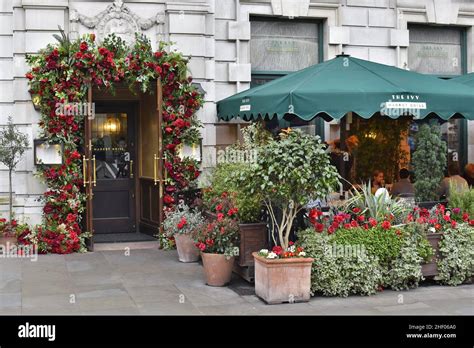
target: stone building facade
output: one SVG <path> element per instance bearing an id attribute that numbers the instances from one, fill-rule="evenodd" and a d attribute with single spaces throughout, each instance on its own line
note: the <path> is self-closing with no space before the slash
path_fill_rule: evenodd
<path id="1" fill-rule="evenodd" d="M 296 69 L 331 58 L 342 52 L 359 58 L 447 77 L 474 71 L 473 49 L 474 3 L 460 0 L 177 0 L 0 0 L 0 125 L 6 124 L 8 115 L 12 115 L 15 123 L 29 136 L 31 145 L 38 134 L 38 113 L 34 108 L 27 88 L 25 54 L 33 54 L 50 42 L 55 42 L 52 36 L 61 26 L 73 38 L 89 32 L 95 32 L 99 39 L 112 32 L 130 41 L 136 31 L 145 33 L 155 46 L 160 40 L 173 41 L 174 47 L 190 57 L 190 73 L 206 92 L 204 106 L 198 114 L 205 126 L 203 130 L 203 167 L 213 166 L 217 149 L 238 139 L 239 122 L 235 121 L 228 123 L 216 122 L 216 102 L 228 96 Z M 23 215 L 33 224 L 41 219 L 41 204 L 36 200 L 46 189 L 34 175 L 33 150 L 29 149 L 14 174 L 15 208 L 17 215 Z M 470 162 L 474 162 L 474 124 L 456 120 L 453 124 L 456 133 L 453 142 Z M 7 211 L 8 172 L 0 166 L 0 215 Z M 338 124 L 325 123 L 320 131 L 327 139 L 338 137 Z"/>

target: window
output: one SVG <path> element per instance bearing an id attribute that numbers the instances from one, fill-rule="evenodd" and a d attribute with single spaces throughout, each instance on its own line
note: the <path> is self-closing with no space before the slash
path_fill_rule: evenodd
<path id="1" fill-rule="evenodd" d="M 409 37 L 410 43 L 408 49 L 408 63 L 410 70 L 422 73 L 436 75 L 440 77 L 448 78 L 465 73 L 467 61 L 466 52 L 466 34 L 464 29 L 459 27 L 439 27 L 424 25 L 409 25 Z M 467 130 L 466 121 L 458 119 L 454 120 L 452 119 L 447 122 L 441 123 L 443 140 L 446 141 L 448 149 L 448 161 L 459 162 L 461 166 L 465 164 L 467 157 Z"/>
<path id="2" fill-rule="evenodd" d="M 255 17 L 251 17 L 250 59 L 252 68 L 252 76 L 251 87 L 261 85 L 292 72 L 297 71 L 320 62 L 322 52 L 320 39 L 321 35 L 321 24 L 314 20 L 296 20 Z M 324 132 L 324 123 L 315 120 L 308 122 L 295 121 L 268 122 L 268 127 L 274 129 L 285 127 L 297 127 L 306 132 L 313 134 L 317 131 L 322 136 Z"/>
<path id="3" fill-rule="evenodd" d="M 409 38 L 410 44 L 408 50 L 409 69 L 422 73 L 441 75 L 459 75 L 463 73 L 462 68 L 462 45 L 463 29 L 450 27 L 439 27 L 412 25 L 409 28 Z"/>

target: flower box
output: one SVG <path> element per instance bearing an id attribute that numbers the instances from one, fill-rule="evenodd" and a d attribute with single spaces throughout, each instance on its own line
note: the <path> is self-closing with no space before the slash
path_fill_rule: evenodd
<path id="1" fill-rule="evenodd" d="M 427 237 L 428 241 L 431 245 L 434 251 L 434 254 L 430 262 L 423 264 L 422 265 L 422 273 L 424 277 L 432 277 L 438 275 L 438 270 L 437 263 L 439 256 L 439 243 L 441 239 L 442 233 L 431 233 L 427 235 Z"/>
<path id="2" fill-rule="evenodd" d="M 311 274 L 311 266 L 314 259 L 301 257 L 277 259 L 269 259 L 259 256 L 257 252 L 253 252 L 253 256 L 255 261 L 255 294 L 269 304 L 276 304 L 288 302 L 290 303 L 297 302 L 307 302 L 310 298 Z"/>

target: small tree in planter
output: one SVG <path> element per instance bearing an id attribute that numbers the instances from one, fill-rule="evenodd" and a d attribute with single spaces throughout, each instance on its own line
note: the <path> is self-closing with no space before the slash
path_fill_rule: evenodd
<path id="1" fill-rule="evenodd" d="M 174 237 L 178 253 L 179 260 L 182 262 L 195 262 L 199 260 L 199 252 L 194 243 L 194 235 L 197 231 L 204 223 L 204 219 L 200 212 L 191 210 L 186 204 L 180 204 L 173 210 L 166 213 L 166 218 L 163 223 L 164 234 L 169 238 Z"/>
<path id="2" fill-rule="evenodd" d="M 416 149 L 413 155 L 413 165 L 416 180 L 414 186 L 415 186 L 416 200 L 419 202 L 438 201 L 437 190 L 444 176 L 444 172 L 447 162 L 446 152 L 447 152 L 446 144 L 441 138 L 441 132 L 440 127 L 436 124 L 422 124 L 416 137 Z"/>
<path id="3" fill-rule="evenodd" d="M 305 134 L 299 131 L 289 131 L 280 134 L 280 139 L 270 142 L 262 150 L 255 165 L 247 175 L 242 175 L 240 179 L 241 186 L 246 190 L 261 197 L 272 221 L 272 236 L 276 245 L 272 252 L 264 251 L 254 253 L 255 261 L 255 278 L 256 294 L 269 303 L 293 302 L 310 300 L 310 279 L 312 258 L 304 258 L 304 252 L 294 245 L 290 245 L 289 237 L 297 214 L 312 200 L 326 197 L 328 193 L 337 187 L 339 176 L 335 167 L 330 164 L 330 159 L 319 137 Z M 280 209 L 282 218 L 277 218 L 276 209 Z"/>
<path id="4" fill-rule="evenodd" d="M 13 198 L 12 177 L 12 173 L 29 145 L 27 136 L 19 131 L 17 127 L 13 124 L 11 116 L 8 119 L 8 123 L 0 133 L 0 163 L 3 163 L 9 169 L 9 217 L 10 221 L 13 221 Z"/>

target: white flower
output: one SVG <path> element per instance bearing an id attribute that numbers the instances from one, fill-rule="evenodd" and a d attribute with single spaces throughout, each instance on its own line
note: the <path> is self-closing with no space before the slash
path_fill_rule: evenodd
<path id="1" fill-rule="evenodd" d="M 62 224 L 58 225 L 57 229 L 59 230 L 57 231 L 64 232 L 66 231 L 66 225 L 64 223 L 60 223 Z"/>
<path id="2" fill-rule="evenodd" d="M 293 246 L 289 246 L 288 249 L 289 252 L 295 252 L 296 247 L 294 246 L 296 245 L 291 245 Z"/>
<path id="3" fill-rule="evenodd" d="M 278 257 L 278 255 L 276 253 L 272 252 L 271 252 L 265 257 L 269 259 L 274 259 Z"/>
<path id="4" fill-rule="evenodd" d="M 269 253 L 268 249 L 262 249 L 258 252 L 261 254 L 268 254 Z"/>
<path id="5" fill-rule="evenodd" d="M 436 229 L 434 227 L 430 227 L 429 230 L 429 232 L 434 233 L 436 232 Z"/>
<path id="6" fill-rule="evenodd" d="M 298 256 L 304 257 L 305 255 L 306 257 L 306 253 L 303 251 L 299 253 Z"/>

